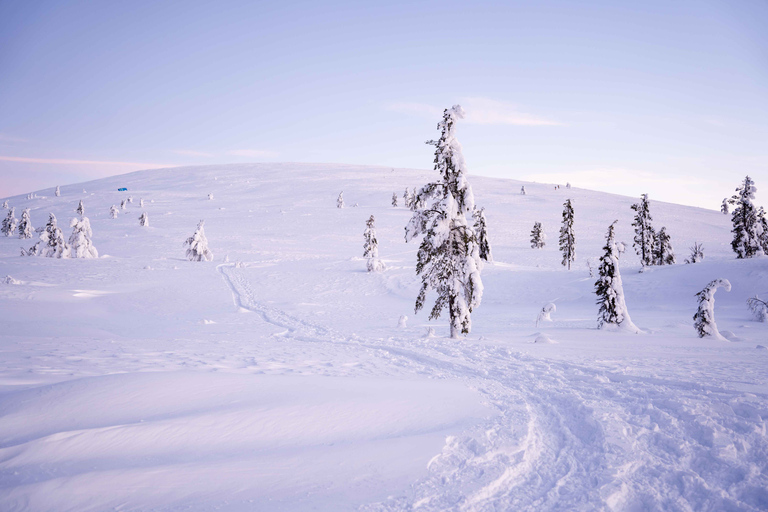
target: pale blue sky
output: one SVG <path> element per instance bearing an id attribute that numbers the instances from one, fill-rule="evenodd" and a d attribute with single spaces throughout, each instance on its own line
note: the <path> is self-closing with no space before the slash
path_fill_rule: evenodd
<path id="1" fill-rule="evenodd" d="M 342 2 L 50 1 L 0 0 L 0 197 L 153 166 L 262 161 L 336 162 L 431 168 L 432 152 L 423 142 L 434 137 L 441 109 L 460 102 L 469 115 L 457 129 L 471 173 L 565 183 L 632 195 L 649 192 L 653 198 L 715 208 L 748 172 L 762 189 L 768 190 L 768 7 L 764 0 L 603 2 Z"/>

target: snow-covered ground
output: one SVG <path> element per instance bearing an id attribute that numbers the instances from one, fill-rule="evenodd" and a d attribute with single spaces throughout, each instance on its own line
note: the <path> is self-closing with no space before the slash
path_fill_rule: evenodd
<path id="1" fill-rule="evenodd" d="M 470 177 L 477 204 L 485 207 L 495 262 L 484 267 L 485 294 L 468 338 L 449 340 L 447 320 L 427 321 L 427 313 L 412 314 L 419 281 L 415 273 L 416 244 L 403 242 L 409 210 L 390 206 L 391 196 L 435 178 L 431 171 L 335 165 L 271 164 L 214 166 L 138 172 L 82 184 L 38 191 L 36 199 L 8 198 L 18 217 L 29 206 L 35 228 L 55 212 L 66 235 L 79 200 L 83 198 L 99 260 L 65 260 L 18 256 L 33 241 L 0 237 L 0 278 L 10 274 L 18 284 L 0 284 L 0 510 L 312 510 L 719 511 L 768 509 L 768 349 L 768 325 L 753 321 L 744 301 L 755 293 L 768 296 L 768 259 L 736 260 L 730 248 L 730 218 L 718 212 L 650 201 L 655 226 L 668 228 L 680 264 L 640 272 L 632 246 L 632 198 L 525 182 L 527 195 L 520 195 L 520 181 Z M 618 218 L 617 238 L 629 246 L 621 261 L 628 310 L 641 335 L 596 330 L 597 306 L 585 260 L 599 256 L 609 224 Z M 727 278 L 734 287 L 716 294 L 715 318 L 727 342 L 697 338 L 693 325 L 695 294 L 714 278 Z M 574 202 L 577 261 L 570 273 L 560 265 L 557 236 L 565 198 Z M 373 213 L 385 272 L 369 274 L 361 252 L 365 220 Z M 203 218 L 213 262 L 187 262 L 182 244 Z M 530 249 L 530 231 L 538 220 L 549 238 L 543 250 Z M 693 242 L 704 242 L 705 261 L 694 265 L 681 264 Z M 537 312 L 550 301 L 558 306 L 551 322 L 535 327 Z M 134 202 L 112 220 L 108 208 L 131 195 Z M 347 208 L 336 209 L 336 198 L 343 189 Z M 150 227 L 139 226 L 140 212 L 148 212 Z M 408 315 L 407 327 L 397 327 L 401 315 Z"/>

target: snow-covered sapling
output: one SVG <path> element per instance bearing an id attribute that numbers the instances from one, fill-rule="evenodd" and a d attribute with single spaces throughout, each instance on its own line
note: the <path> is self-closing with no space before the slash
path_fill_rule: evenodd
<path id="1" fill-rule="evenodd" d="M 30 212 L 30 208 L 25 208 L 22 213 L 21 219 L 18 225 L 18 231 L 20 239 L 27 239 L 32 238 L 32 235 L 35 231 L 31 223 Z"/>
<path id="2" fill-rule="evenodd" d="M 118 209 L 115 205 L 112 205 L 110 209 L 110 218 L 115 219 L 118 217 L 119 210 Z"/>
<path id="3" fill-rule="evenodd" d="M 127 202 L 132 204 L 133 203 L 133 199 L 132 196 L 128 196 L 127 201 Z"/>
<path id="4" fill-rule="evenodd" d="M 571 200 L 567 199 L 563 206 L 562 221 L 559 240 L 559 248 L 563 257 L 561 263 L 570 271 L 572 263 L 575 259 L 575 238 L 573 225 L 574 215 L 574 211 L 572 205 Z"/>
<path id="5" fill-rule="evenodd" d="M 676 260 L 670 237 L 666 232 L 665 227 L 662 227 L 660 231 L 656 235 L 654 241 L 654 263 L 657 265 L 668 265 L 675 264 Z"/>
<path id="6" fill-rule="evenodd" d="M 482 208 L 473 210 L 474 225 L 474 230 L 476 235 L 479 248 L 479 254 L 480 258 L 488 262 L 492 262 L 493 260 L 490 243 L 489 244 L 487 233 L 487 222 L 484 213 L 484 208 Z"/>
<path id="7" fill-rule="evenodd" d="M 754 317 L 756 321 L 764 322 L 768 321 L 768 302 L 761 299 L 756 295 L 748 299 L 747 300 L 747 304 Z"/>
<path id="8" fill-rule="evenodd" d="M 414 187 L 411 194 L 411 199 L 409 207 L 410 210 L 415 211 L 416 209 L 423 208 L 423 202 L 420 202 L 417 198 L 417 191 L 416 187 Z"/>
<path id="9" fill-rule="evenodd" d="M 551 315 L 552 313 L 556 312 L 556 305 L 553 303 L 549 303 L 544 305 L 540 311 L 537 317 L 536 322 L 536 327 L 538 328 L 540 323 L 545 321 L 548 322 L 552 322 Z"/>
<path id="10" fill-rule="evenodd" d="M 531 232 L 531 247 L 535 249 L 543 248 L 546 244 L 546 235 L 543 231 L 542 226 L 540 222 L 535 222 L 534 226 Z"/>
<path id="11" fill-rule="evenodd" d="M 569 189 L 571 188 L 571 185 L 568 181 L 566 184 L 566 188 Z"/>
<path id="12" fill-rule="evenodd" d="M 465 115 L 459 104 L 445 110 L 438 128 L 441 132 L 439 140 L 426 142 L 435 146 L 434 168 L 440 175 L 440 180 L 423 186 L 416 194 L 415 201 L 418 206 L 405 229 L 406 242 L 423 235 L 417 255 L 416 273 L 421 276 L 421 288 L 416 300 L 415 312 L 423 308 L 428 290 L 435 290 L 437 297 L 429 319 L 437 319 L 444 308 L 448 309 L 450 317 L 450 336 L 455 339 L 461 333 L 468 334 L 471 329 L 471 313 L 481 302 L 483 287 L 480 275 L 482 265 L 476 233 L 465 217 L 474 209 L 474 198 L 471 187 L 466 178 L 466 167 L 460 144 L 455 136 L 455 123 Z"/>
<path id="13" fill-rule="evenodd" d="M 526 195 L 526 193 L 525 186 L 522 186 L 521 189 L 521 195 Z"/>
<path id="14" fill-rule="evenodd" d="M 183 245 L 188 247 L 186 252 L 187 258 L 191 261 L 212 261 L 213 255 L 208 246 L 208 242 L 204 232 L 204 220 L 201 220 L 198 225 L 196 230 L 193 235 L 186 240 Z"/>
<path id="15" fill-rule="evenodd" d="M 719 340 L 726 341 L 724 337 L 719 333 L 714 316 L 714 295 L 718 288 L 723 287 L 728 293 L 731 289 L 731 283 L 726 279 L 716 279 L 711 282 L 700 292 L 696 294 L 698 301 L 698 309 L 696 313 L 693 317 L 694 321 L 694 326 L 700 338 L 707 336 L 713 337 Z"/>
<path id="16" fill-rule="evenodd" d="M 604 249 L 604 254 L 600 260 L 599 273 L 598 279 L 595 284 L 595 292 L 598 298 L 597 302 L 600 306 L 598 316 L 598 328 L 603 328 L 609 325 L 614 325 L 632 332 L 639 333 L 639 329 L 633 324 L 627 309 L 619 267 L 619 253 L 615 238 L 615 227 L 616 221 L 609 226 Z"/>
<path id="17" fill-rule="evenodd" d="M 141 199 L 140 200 L 139 206 L 142 208 L 144 207 L 144 202 L 143 198 Z"/>
<path id="18" fill-rule="evenodd" d="M 122 200 L 121 202 L 121 206 L 120 206 L 123 210 L 127 209 L 127 200 Z"/>
<path id="19" fill-rule="evenodd" d="M 762 251 L 759 239 L 759 229 L 760 225 L 756 210 L 752 202 L 757 190 L 752 179 L 747 175 L 741 185 L 736 190 L 736 194 L 728 201 L 736 207 L 732 214 L 733 232 L 734 236 L 731 245 L 738 259 L 753 257 Z"/>
<path id="20" fill-rule="evenodd" d="M 140 224 L 140 226 L 144 227 L 148 227 L 149 226 L 149 222 L 147 212 L 143 212 L 139 218 Z"/>
<path id="21" fill-rule="evenodd" d="M 720 211 L 726 216 L 729 212 L 729 207 L 728 198 L 724 198 L 721 205 L 721 209 Z"/>
<path id="22" fill-rule="evenodd" d="M 18 221 L 15 216 L 15 207 L 11 207 L 9 210 L 7 215 L 3 221 L 0 230 L 4 235 L 8 237 L 16 233 L 17 225 Z"/>
<path id="23" fill-rule="evenodd" d="M 80 200 L 78 206 L 75 211 L 79 215 L 81 216 L 84 215 L 84 211 L 85 211 L 83 202 L 84 201 Z"/>
<path id="24" fill-rule="evenodd" d="M 398 205 L 398 197 L 396 193 L 394 192 L 393 191 L 391 203 L 393 207 L 397 207 Z"/>
<path id="25" fill-rule="evenodd" d="M 339 195 L 337 199 L 337 208 L 344 208 L 344 203 L 343 194 L 343 190 Z"/>
<path id="26" fill-rule="evenodd" d="M 86 216 L 79 219 L 75 218 L 71 219 L 70 226 L 74 229 L 69 239 L 70 256 L 74 258 L 98 258 L 98 252 L 92 242 L 92 232 L 89 220 Z"/>
<path id="27" fill-rule="evenodd" d="M 653 265 L 654 261 L 653 256 L 655 233 L 651 223 L 652 219 L 649 210 L 648 194 L 642 194 L 640 202 L 632 205 L 631 207 L 636 213 L 632 226 L 635 226 L 634 246 L 641 262 L 642 267 Z"/>
<path id="28" fill-rule="evenodd" d="M 384 270 L 385 266 L 378 256 L 378 245 L 375 228 L 375 220 L 373 214 L 366 222 L 366 229 L 364 233 L 364 256 L 367 260 L 367 268 L 369 272 L 379 272 Z"/>
<path id="29" fill-rule="evenodd" d="M 58 197 L 61 195 L 60 186 L 56 186 L 55 191 L 55 196 Z"/>
<path id="30" fill-rule="evenodd" d="M 2 205 L 3 210 L 4 209 L 8 209 L 9 207 L 8 201 L 6 200 L 5 200 Z"/>
<path id="31" fill-rule="evenodd" d="M 25 253 L 28 255 L 37 255 L 56 258 L 68 258 L 70 255 L 70 246 L 65 242 L 63 234 L 61 230 L 57 225 L 57 220 L 54 214 L 50 212 L 49 220 L 41 234 L 38 242 Z"/>
<path id="32" fill-rule="evenodd" d="M 696 263 L 703 260 L 704 258 L 703 248 L 703 244 L 695 242 L 693 246 L 689 248 L 691 252 L 689 259 L 684 260 L 686 264 L 691 264 Z"/>

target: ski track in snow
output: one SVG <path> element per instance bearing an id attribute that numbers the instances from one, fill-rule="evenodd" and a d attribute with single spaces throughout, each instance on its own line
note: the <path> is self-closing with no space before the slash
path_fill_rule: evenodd
<path id="1" fill-rule="evenodd" d="M 765 396 L 713 387 L 694 382 L 630 376 L 576 364 L 536 358 L 501 347 L 476 344 L 468 340 L 393 338 L 382 341 L 357 338 L 299 319 L 261 302 L 236 264 L 223 264 L 216 267 L 232 293 L 236 306 L 258 314 L 267 322 L 286 330 L 278 335 L 309 342 L 327 342 L 374 350 L 394 364 L 434 378 L 454 378 L 479 391 L 499 414 L 471 431 L 447 438 L 443 451 L 429 462 L 429 476 L 413 485 L 405 495 L 362 507 L 367 511 L 433 510 L 514 510 L 518 511 L 579 510 L 755 511 L 768 509 L 768 440 L 766 433 Z"/>

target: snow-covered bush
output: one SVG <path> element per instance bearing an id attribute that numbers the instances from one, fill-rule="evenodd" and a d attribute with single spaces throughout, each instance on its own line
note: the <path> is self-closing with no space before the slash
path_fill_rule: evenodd
<path id="1" fill-rule="evenodd" d="M 670 237 L 666 232 L 665 227 L 662 227 L 660 231 L 655 235 L 653 257 L 655 265 L 668 265 L 675 264 L 676 260 Z"/>
<path id="2" fill-rule="evenodd" d="M 9 275 L 6 275 L 4 279 L 1 281 L 5 284 L 12 285 L 17 285 L 22 283 Z"/>
<path id="3" fill-rule="evenodd" d="M 753 257 L 762 251 L 759 239 L 759 228 L 760 224 L 757 216 L 757 212 L 752 202 L 757 190 L 751 178 L 747 175 L 741 185 L 736 190 L 736 194 L 728 201 L 736 207 L 732 214 L 733 232 L 734 236 L 731 245 L 738 259 Z"/>
<path id="4" fill-rule="evenodd" d="M 73 229 L 72 233 L 69 239 L 70 252 L 70 256 L 74 258 L 98 258 L 98 252 L 91 242 L 92 232 L 89 220 L 86 216 L 79 219 L 75 218 L 71 220 L 70 225 Z"/>
<path id="5" fill-rule="evenodd" d="M 21 219 L 17 227 L 20 239 L 27 239 L 32 238 L 32 235 L 35 231 L 31 223 L 30 212 L 29 208 L 25 208 L 22 213 Z"/>
<path id="6" fill-rule="evenodd" d="M 729 209 L 728 198 L 724 198 L 721 205 L 721 210 L 719 211 L 725 215 L 729 214 Z"/>
<path id="7" fill-rule="evenodd" d="M 140 224 L 140 226 L 145 227 L 149 226 L 149 222 L 147 213 L 143 212 L 139 218 Z"/>
<path id="8" fill-rule="evenodd" d="M 339 195 L 337 199 L 337 208 L 344 208 L 344 203 L 343 194 L 343 190 Z"/>
<path id="9" fill-rule="evenodd" d="M 55 196 L 58 197 L 61 195 L 60 186 L 56 186 L 55 191 Z"/>
<path id="10" fill-rule="evenodd" d="M 81 200 L 80 199 L 79 204 L 75 211 L 78 215 L 83 216 L 85 211 L 83 201 Z"/>
<path id="11" fill-rule="evenodd" d="M 57 225 L 57 220 L 54 214 L 50 212 L 49 220 L 40 235 L 39 241 L 26 252 L 22 251 L 22 254 L 58 258 L 70 258 L 70 247 L 65 241 L 62 231 Z"/>
<path id="12" fill-rule="evenodd" d="M 549 303 L 544 305 L 540 311 L 537 317 L 536 322 L 536 327 L 538 328 L 540 323 L 545 321 L 548 322 L 552 322 L 551 315 L 552 313 L 556 312 L 556 305 L 553 303 Z"/>
<path id="13" fill-rule="evenodd" d="M 768 303 L 759 298 L 756 294 L 754 297 L 747 299 L 747 304 L 754 317 L 756 321 L 764 322 L 768 321 Z"/>
<path id="14" fill-rule="evenodd" d="M 143 197 L 141 200 L 140 198 L 140 202 L 139 204 L 140 208 L 143 208 L 144 206 L 144 202 Z"/>
<path id="15" fill-rule="evenodd" d="M 127 202 L 132 204 L 133 203 L 133 199 L 132 196 L 128 196 L 127 201 Z"/>
<path id="16" fill-rule="evenodd" d="M 7 216 L 3 221 L 0 230 L 4 235 L 8 237 L 15 234 L 17 226 L 18 221 L 15 216 L 15 207 L 11 207 L 8 212 Z"/>
<path id="17" fill-rule="evenodd" d="M 535 222 L 534 226 L 531 232 L 531 247 L 535 249 L 543 248 L 546 244 L 546 235 L 543 231 L 542 226 L 540 222 Z"/>
<path id="18" fill-rule="evenodd" d="M 526 193 L 525 186 L 522 186 L 521 189 L 521 195 L 526 195 Z"/>
<path id="19" fill-rule="evenodd" d="M 484 208 L 477 209 L 473 209 L 474 229 L 476 235 L 479 248 L 479 254 L 480 258 L 488 262 L 492 262 L 493 260 L 491 248 L 487 235 L 487 222 L 484 213 Z"/>
<path id="20" fill-rule="evenodd" d="M 691 252 L 690 257 L 684 261 L 687 264 L 691 264 L 696 263 L 703 260 L 704 258 L 703 248 L 703 244 L 695 242 L 693 246 L 689 248 Z"/>
<path id="21" fill-rule="evenodd" d="M 450 334 L 453 339 L 461 333 L 468 334 L 471 329 L 471 313 L 481 302 L 483 287 L 480 275 L 482 264 L 476 235 L 466 216 L 474 207 L 474 197 L 466 176 L 466 167 L 460 144 L 455 136 L 455 123 L 465 115 L 459 104 L 449 109 L 445 109 L 442 120 L 438 125 L 441 135 L 439 140 L 426 142 L 436 146 L 434 168 L 440 175 L 440 180 L 423 186 L 415 195 L 417 208 L 405 229 L 406 242 L 423 235 L 417 255 L 416 273 L 422 278 L 421 288 L 416 300 L 415 312 L 423 308 L 428 290 L 435 290 L 437 298 L 430 314 L 430 319 L 438 318 L 444 308 L 448 308 L 450 319 Z"/>
<path id="22" fill-rule="evenodd" d="M 372 214 L 366 223 L 366 229 L 364 233 L 364 256 L 367 260 L 367 268 L 369 272 L 379 272 L 384 270 L 385 266 L 378 256 L 378 245 L 375 228 L 375 220 Z"/>
<path id="23" fill-rule="evenodd" d="M 118 217 L 119 210 L 118 209 L 115 205 L 112 205 L 110 209 L 110 218 L 115 219 Z"/>
<path id="24" fill-rule="evenodd" d="M 731 283 L 726 279 L 715 279 L 708 284 L 702 291 L 696 294 L 698 301 L 698 309 L 696 313 L 693 317 L 694 321 L 694 326 L 700 338 L 710 336 L 725 341 L 725 338 L 719 333 L 714 316 L 714 295 L 718 288 L 723 287 L 728 293 L 731 289 Z"/>
<path id="25" fill-rule="evenodd" d="M 204 232 L 204 220 L 201 220 L 198 225 L 196 230 L 193 235 L 186 240 L 183 245 L 188 247 L 186 252 L 187 258 L 191 261 L 212 261 L 213 255 L 208 246 L 208 242 Z"/>
<path id="26" fill-rule="evenodd" d="M 614 325 L 638 334 L 639 330 L 633 323 L 629 315 L 625 301 L 622 282 L 619 267 L 619 253 L 615 238 L 615 227 L 616 221 L 609 226 L 604 249 L 604 254 L 600 260 L 599 273 L 598 279 L 595 284 L 595 292 L 598 298 L 599 309 L 598 318 L 598 329 L 610 325 Z"/>
<path id="27" fill-rule="evenodd" d="M 563 220 L 560 231 L 559 244 L 559 248 L 563 256 L 561 264 L 570 270 L 572 262 L 575 260 L 575 237 L 573 225 L 574 215 L 574 211 L 572 205 L 571 200 L 567 199 L 563 206 L 564 208 L 562 215 Z"/>
<path id="28" fill-rule="evenodd" d="M 643 267 L 654 264 L 653 251 L 654 245 L 655 233 L 651 223 L 652 219 L 649 210 L 648 194 L 642 194 L 640 202 L 632 205 L 631 207 L 636 213 L 632 226 L 635 226 L 634 246 L 641 261 Z"/>
<path id="29" fill-rule="evenodd" d="M 213 193 L 209 193 L 207 197 L 208 197 L 208 200 L 213 200 L 214 198 L 214 197 Z"/>
<path id="30" fill-rule="evenodd" d="M 396 193 L 394 191 L 392 195 L 391 203 L 393 207 L 397 207 L 398 205 L 398 197 Z"/>

